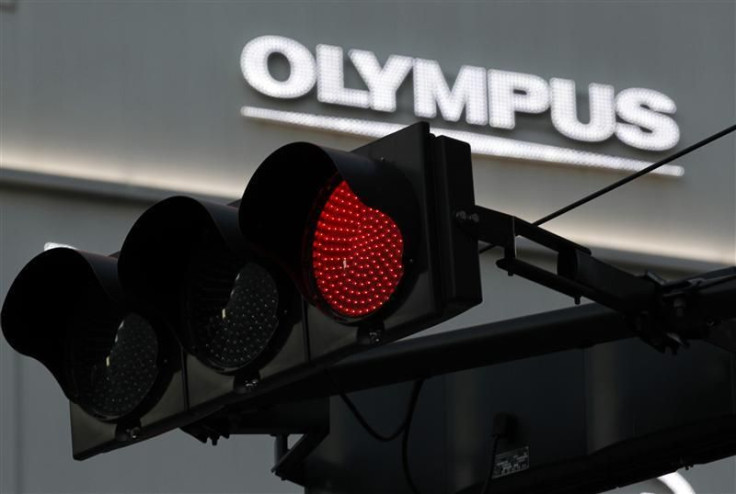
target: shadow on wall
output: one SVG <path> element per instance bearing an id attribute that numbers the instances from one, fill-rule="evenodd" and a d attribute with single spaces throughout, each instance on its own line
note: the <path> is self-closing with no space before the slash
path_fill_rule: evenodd
<path id="1" fill-rule="evenodd" d="M 0 0 L 0 12 L 6 11 L 11 12 L 15 11 L 17 8 L 19 1 L 20 0 Z"/>

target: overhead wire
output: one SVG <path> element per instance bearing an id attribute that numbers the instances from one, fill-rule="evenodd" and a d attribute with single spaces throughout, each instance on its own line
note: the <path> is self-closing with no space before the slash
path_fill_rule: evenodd
<path id="1" fill-rule="evenodd" d="M 539 219 L 531 224 L 537 226 L 542 225 L 605 194 L 663 166 L 735 131 L 736 131 L 736 123 L 687 147 L 664 158 L 642 169 L 592 193 Z M 494 247 L 494 244 L 489 244 L 479 249 L 479 255 Z"/>
<path id="2" fill-rule="evenodd" d="M 402 470 L 408 485 L 414 494 L 421 494 L 415 484 L 410 471 L 408 455 L 408 448 L 409 434 L 421 390 L 424 383 L 424 379 L 419 379 L 414 381 L 404 418 L 395 431 L 389 434 L 382 434 L 372 427 L 358 409 L 352 400 L 348 397 L 346 393 L 340 390 L 338 384 L 330 373 L 325 372 L 332 386 L 334 393 L 338 395 L 364 430 L 372 437 L 376 440 L 382 442 L 388 442 L 392 441 L 403 434 L 401 447 L 402 465 Z"/>
<path id="3" fill-rule="evenodd" d="M 424 380 L 423 379 L 415 382 L 415 386 L 410 405 L 411 409 L 408 415 L 408 420 L 404 429 L 403 432 L 401 448 L 402 462 L 402 469 L 407 483 L 414 494 L 421 494 L 412 477 L 409 462 L 409 439 L 414 412 Z"/>
<path id="4" fill-rule="evenodd" d="M 337 390 L 337 393 L 348 408 L 365 431 L 375 439 L 381 442 L 389 442 L 399 437 L 405 430 L 411 422 L 413 413 L 423 382 L 423 380 L 417 380 L 414 383 L 404 418 L 395 431 L 389 434 L 382 434 L 372 427 L 360 412 L 355 404 L 344 392 Z M 330 376 L 334 386 L 335 384 L 334 379 Z"/>

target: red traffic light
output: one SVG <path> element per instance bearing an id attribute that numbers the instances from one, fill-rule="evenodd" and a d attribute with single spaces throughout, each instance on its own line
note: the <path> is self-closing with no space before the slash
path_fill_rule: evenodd
<path id="1" fill-rule="evenodd" d="M 241 229 L 256 248 L 279 263 L 292 277 L 303 295 L 314 305 L 330 316 L 344 322 L 353 323 L 369 317 L 379 317 L 393 300 L 400 298 L 407 265 L 413 257 L 421 228 L 416 193 L 406 176 L 393 164 L 356 153 L 329 149 L 306 143 L 293 143 L 285 146 L 272 153 L 257 170 L 244 193 L 239 212 Z"/>
<path id="2" fill-rule="evenodd" d="M 305 143 L 288 144 L 269 155 L 255 172 L 244 193 L 239 208 L 240 229 L 256 249 L 282 266 L 295 282 L 303 296 L 323 313 L 324 317 L 308 312 L 310 325 L 326 328 L 324 342 L 320 337 L 312 350 L 312 356 L 330 353 L 340 347 L 335 339 L 349 345 L 366 335 L 382 333 L 381 341 L 395 339 L 439 323 L 479 303 L 481 298 L 477 240 L 459 227 L 455 218 L 456 213 L 474 206 L 471 158 L 468 145 L 456 140 L 430 135 L 427 124 L 419 123 L 350 152 L 336 150 Z M 357 328 L 359 334 L 354 335 L 347 327 Z"/>
<path id="3" fill-rule="evenodd" d="M 366 206 L 354 193 L 346 181 L 342 180 L 329 192 L 329 196 L 321 209 L 307 245 L 311 247 L 311 261 L 312 275 L 318 292 L 331 310 L 344 317 L 355 318 L 366 316 L 378 310 L 390 299 L 402 278 L 404 271 L 403 251 L 404 245 L 402 233 L 394 220 L 380 210 Z"/>

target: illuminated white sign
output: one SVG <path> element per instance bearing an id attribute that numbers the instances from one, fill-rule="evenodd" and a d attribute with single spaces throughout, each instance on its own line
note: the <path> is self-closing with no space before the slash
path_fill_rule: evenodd
<path id="1" fill-rule="evenodd" d="M 579 119 L 577 85 L 570 79 L 554 78 L 548 81 L 538 76 L 472 66 L 461 66 L 453 84 L 449 85 L 438 61 L 391 54 L 382 66 L 373 52 L 362 50 L 349 50 L 347 54 L 339 46 L 317 45 L 314 54 L 299 42 L 280 36 L 261 36 L 249 42 L 243 49 L 240 62 L 243 75 L 248 84 L 261 93 L 274 98 L 291 99 L 302 97 L 316 90 L 316 98 L 323 103 L 391 113 L 397 111 L 397 90 L 412 74 L 414 113 L 419 118 L 440 118 L 451 123 L 464 119 L 468 124 L 508 130 L 515 128 L 517 114 L 539 114 L 549 111 L 552 125 L 562 135 L 581 142 L 600 142 L 614 137 L 628 146 L 646 151 L 663 151 L 673 148 L 679 141 L 679 128 L 672 116 L 676 111 L 676 104 L 667 95 L 651 89 L 629 88 L 616 92 L 612 85 L 593 83 L 587 88 L 589 105 L 587 118 Z M 623 170 L 639 170 L 651 163 L 602 154 L 448 129 L 432 129 L 436 133 L 457 137 L 470 142 L 475 154 Z M 273 110 L 246 106 L 241 111 L 245 117 L 369 137 L 380 137 L 400 127 L 394 124 Z M 344 71 L 347 58 L 362 80 L 366 89 L 346 88 Z M 275 78 L 269 67 L 269 59 L 278 53 L 288 64 L 289 72 L 286 78 Z M 656 171 L 662 174 L 680 177 L 684 173 L 680 166 L 665 166 Z"/>
<path id="2" fill-rule="evenodd" d="M 662 483 L 674 494 L 696 494 L 695 491 L 690 484 L 681 474 L 675 472 L 673 473 L 658 477 L 658 480 Z M 650 493 L 642 492 L 641 494 L 652 494 Z"/>
<path id="3" fill-rule="evenodd" d="M 64 248 L 68 249 L 77 250 L 76 248 L 70 245 L 66 244 L 59 243 L 53 242 L 45 242 L 44 245 L 44 249 L 42 250 L 46 251 L 59 248 Z"/>

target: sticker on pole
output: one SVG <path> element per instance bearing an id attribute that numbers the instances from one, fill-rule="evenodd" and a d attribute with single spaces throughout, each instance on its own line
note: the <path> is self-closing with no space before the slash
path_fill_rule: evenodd
<path id="1" fill-rule="evenodd" d="M 529 446 L 506 452 L 496 455 L 494 465 L 494 469 L 492 478 L 497 478 L 509 475 L 525 470 L 529 469 Z"/>

